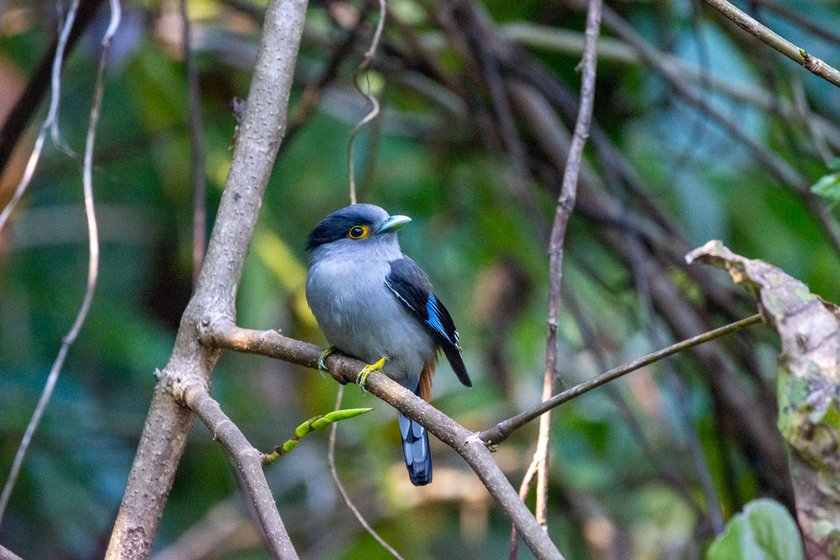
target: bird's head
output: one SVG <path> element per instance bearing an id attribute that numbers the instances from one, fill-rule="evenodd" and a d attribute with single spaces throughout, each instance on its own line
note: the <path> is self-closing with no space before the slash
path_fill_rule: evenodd
<path id="1" fill-rule="evenodd" d="M 396 237 L 396 232 L 412 220 L 406 216 L 398 215 L 391 216 L 381 207 L 369 204 L 355 204 L 336 211 L 325 217 L 314 229 L 311 233 L 308 240 L 307 249 L 311 254 L 323 247 L 347 248 L 383 246 L 392 246 L 399 252 L 399 247 Z"/>

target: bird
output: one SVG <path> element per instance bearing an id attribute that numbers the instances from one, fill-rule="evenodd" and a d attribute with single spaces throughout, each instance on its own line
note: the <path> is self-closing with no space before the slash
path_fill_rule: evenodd
<path id="1" fill-rule="evenodd" d="M 429 402 L 433 376 L 440 351 L 445 355 L 460 382 L 470 388 L 472 384 L 462 357 L 458 333 L 450 313 L 434 293 L 428 276 L 415 261 L 402 253 L 396 233 L 412 220 L 404 215 L 391 215 L 379 206 L 361 203 L 345 207 L 330 214 L 317 224 L 308 237 L 309 266 L 306 284 L 306 297 L 311 310 L 331 347 L 321 357 L 319 367 L 326 371 L 324 359 L 334 351 L 357 358 L 368 365 L 359 372 L 357 383 L 363 387 L 368 373 L 378 370 Z M 432 462 L 427 431 L 421 424 L 399 413 L 398 417 L 403 446 L 403 453 L 410 480 L 416 486 L 428 485 L 432 479 Z"/>

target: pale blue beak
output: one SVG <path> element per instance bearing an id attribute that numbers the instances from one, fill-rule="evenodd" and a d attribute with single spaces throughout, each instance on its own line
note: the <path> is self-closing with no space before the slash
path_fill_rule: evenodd
<path id="1" fill-rule="evenodd" d="M 380 234 L 394 232 L 400 229 L 407 224 L 412 221 L 409 217 L 401 215 L 394 215 L 387 218 L 376 232 L 376 234 Z"/>

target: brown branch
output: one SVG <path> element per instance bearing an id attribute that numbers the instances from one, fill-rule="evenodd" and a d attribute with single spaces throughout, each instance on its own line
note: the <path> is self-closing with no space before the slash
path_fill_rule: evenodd
<path id="1" fill-rule="evenodd" d="M 554 408 L 626 374 L 658 361 L 671 355 L 760 322 L 762 317 L 757 314 L 752 316 L 693 337 L 652 353 L 626 364 L 612 369 L 587 381 L 583 382 L 560 393 L 532 408 L 502 422 L 487 430 L 478 433 L 477 437 L 488 445 L 501 443 L 513 432 L 549 410 Z"/>
<path id="2" fill-rule="evenodd" d="M 307 4 L 306 0 L 271 0 L 267 6 L 263 36 L 245 111 L 240 123 L 231 167 L 202 269 L 193 296 L 184 312 L 169 363 L 159 376 L 121 506 L 114 527 L 106 558 L 145 558 L 149 556 L 159 523 L 194 417 L 190 411 L 178 405 L 171 394 L 175 386 L 190 382 L 207 385 L 219 353 L 217 349 L 201 346 L 196 333 L 200 324 L 211 316 L 235 317 L 235 301 L 237 289 L 265 190 L 285 128 L 288 102 Z M 253 498 L 273 499 L 268 495 Z"/>
<path id="3" fill-rule="evenodd" d="M 559 374 L 557 332 L 559 317 L 564 241 L 568 223 L 575 204 L 584 146 L 589 135 L 594 103 L 597 54 L 597 39 L 599 32 L 601 16 L 601 0 L 590 0 L 588 4 L 584 51 L 581 64 L 583 72 L 581 90 L 581 101 L 563 176 L 560 194 L 556 205 L 554 221 L 549 241 L 549 275 L 548 332 L 546 346 L 546 357 L 542 400 L 547 401 L 555 391 L 555 380 Z M 536 518 L 544 529 L 547 525 L 548 475 L 548 449 L 550 434 L 550 411 L 540 418 L 539 433 L 536 456 L 541 458 L 537 466 L 537 487 Z"/>
<path id="4" fill-rule="evenodd" d="M 470 431 L 380 372 L 374 371 L 368 376 L 365 387 L 368 391 L 414 420 L 425 426 L 429 432 L 459 453 L 475 472 L 502 509 L 511 519 L 525 542 L 538 558 L 562 559 L 563 557 L 545 532 L 541 528 L 493 459 L 487 447 Z M 223 348 L 267 356 L 315 369 L 323 349 L 314 345 L 286 337 L 275 331 L 258 331 L 236 327 L 228 318 L 217 316 L 215 321 L 203 323 L 200 335 L 205 345 L 213 345 Z M 340 383 L 353 383 L 364 364 L 357 360 L 336 353 L 326 360 L 330 374 Z"/>
<path id="5" fill-rule="evenodd" d="M 521 482 L 518 493 L 521 500 L 525 502 L 530 490 L 532 481 L 536 473 L 538 465 L 542 462 L 542 458 L 539 456 L 539 452 L 535 452 L 534 456 Z M 515 527 L 512 527 L 510 536 L 508 556 L 509 560 L 516 560 L 518 557 L 518 533 Z"/>
<path id="6" fill-rule="evenodd" d="M 261 452 L 252 446 L 233 421 L 226 416 L 219 405 L 209 394 L 204 384 L 192 379 L 183 384 L 174 388 L 174 397 L 192 410 L 204 423 L 215 439 L 223 445 L 232 458 L 238 472 L 246 493 L 251 499 L 265 537 L 265 543 L 275 558 L 298 558 L 296 554 L 279 514 L 269 486 L 264 473 Z"/>
<path id="7" fill-rule="evenodd" d="M 708 4 L 742 29 L 759 39 L 766 44 L 804 67 L 811 72 L 840 88 L 840 71 L 815 57 L 765 26 L 726 0 L 703 0 Z"/>

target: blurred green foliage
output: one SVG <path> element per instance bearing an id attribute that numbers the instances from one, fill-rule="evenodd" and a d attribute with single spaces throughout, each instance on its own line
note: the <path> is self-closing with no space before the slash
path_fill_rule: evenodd
<path id="1" fill-rule="evenodd" d="M 710 546 L 707 558 L 711 560 L 796 560 L 803 558 L 803 550 L 799 531 L 790 513 L 778 503 L 766 498 L 748 503 L 743 512 L 733 517 L 727 525 L 726 531 Z"/>
<path id="2" fill-rule="evenodd" d="M 154 385 L 153 370 L 165 366 L 191 283 L 192 200 L 186 80 L 170 3 L 145 2 L 128 5 L 109 77 L 96 145 L 94 180 L 102 238 L 100 278 L 91 314 L 71 352 L 0 531 L 0 543 L 26 558 L 91 558 L 101 556 L 108 539 Z M 539 222 L 550 225 L 556 194 L 535 169 L 530 181 L 539 220 L 517 199 L 512 163 L 482 139 L 481 115 L 455 114 L 380 68 L 384 116 L 361 134 L 356 153 L 362 199 L 415 220 L 401 234 L 402 248 L 425 268 L 456 321 L 476 388 L 466 392 L 443 365 L 435 381 L 434 404 L 472 429 L 483 429 L 538 400 L 544 367 L 547 263 Z M 725 520 L 756 496 L 770 493 L 753 458 L 736 445 L 698 362 L 680 355 L 665 369 L 654 366 L 556 410 L 551 451 L 550 532 L 567 558 L 700 558 L 715 534 L 690 441 L 695 437 Z M 646 66 L 604 60 L 600 63 L 595 118 L 659 205 L 693 246 L 718 237 L 738 253 L 773 262 L 829 300 L 839 300 L 838 255 L 808 210 L 715 122 L 674 95 L 672 88 Z M 97 53 L 93 36 L 81 41 L 67 61 L 61 92 L 60 131 L 73 155 L 48 146 L 33 182 L 9 227 L 0 233 L 0 471 L 6 473 L 53 359 L 82 299 L 88 256 L 79 174 Z M 346 160 L 347 137 L 366 105 L 348 82 L 360 57 L 350 52 L 317 107 L 281 148 L 239 290 L 238 324 L 323 343 L 302 296 L 306 235 L 324 215 L 348 203 Z M 401 463 L 396 416 L 385 404 L 350 388 L 342 406 L 376 409 L 338 427 L 338 471 L 370 521 L 406 558 L 506 558 L 510 525 L 456 455 L 435 441 L 436 483 L 424 490 L 409 487 Z M 622 257 L 605 247 L 597 222 L 583 210 L 570 223 L 563 283 L 584 316 L 590 335 L 566 305 L 561 320 L 561 389 L 673 340 Z M 652 44 L 719 79 L 790 101 L 789 82 L 836 128 L 839 91 L 774 56 L 761 46 L 746 48 L 718 17 L 689 2 L 615 5 Z M 236 121 L 229 103 L 246 94 L 259 25 L 239 3 L 190 0 L 200 73 L 210 224 L 226 177 Z M 254 445 L 267 452 L 304 420 L 334 406 L 336 384 L 314 372 L 253 356 L 224 354 L 214 376 L 213 394 Z M 303 558 L 386 558 L 341 503 L 326 466 L 326 434 L 318 431 L 267 471 L 280 511 Z M 248 518 L 235 476 L 221 448 L 200 425 L 192 436 L 165 511 L 156 551 L 165 551 L 220 503 L 232 503 L 240 521 Z M 56 13 L 51 3 L 0 2 L 0 64 L 2 105 L 15 98 L 50 41 Z M 763 146 L 785 158 L 815 184 L 826 172 L 803 127 L 786 129 L 771 111 L 718 94 L 701 81 L 694 86 Z M 312 2 L 291 114 L 304 104 L 303 83 L 313 83 L 327 65 L 333 40 L 344 36 L 323 3 Z M 497 23 L 528 23 L 582 31 L 583 16 L 559 1 L 485 2 L 489 14 Z M 499 447 L 497 458 L 516 486 L 529 465 L 537 425 L 527 427 Z M 579 54 L 534 48 L 528 53 L 576 93 Z M 393 0 L 388 6 L 430 41 L 442 32 L 421 3 Z M 502 328 L 485 290 L 522 276 L 508 300 L 517 306 Z M 768 21 L 819 55 L 830 43 L 771 13 Z M 266 558 L 258 538 L 231 539 L 213 557 Z M 774 373 L 774 340 L 754 334 L 749 341 L 765 382 Z M 473 71 L 447 46 L 436 57 L 445 70 L 459 77 Z M 840 29 L 840 13 L 818 5 L 814 20 Z M 7 201 L 22 160 L 16 159 L 0 188 L 0 201 Z M 601 555 L 603 542 L 618 543 L 627 555 Z M 683 277 L 686 299 L 699 301 L 698 288 Z M 401 45 L 399 27 L 386 27 L 386 41 Z M 43 110 L 20 143 L 29 147 Z M 501 348 L 503 366 L 495 369 L 489 357 Z M 460 102 L 438 84 L 439 99 Z"/>

